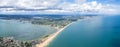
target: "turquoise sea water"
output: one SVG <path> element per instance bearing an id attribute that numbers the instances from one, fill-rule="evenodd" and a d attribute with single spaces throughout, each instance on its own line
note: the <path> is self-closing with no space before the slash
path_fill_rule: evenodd
<path id="1" fill-rule="evenodd" d="M 28 40 L 32 40 L 40 38 L 46 35 L 46 34 L 50 34 L 56 31 L 55 30 L 55 29 L 48 26 L 40 25 L 34 25 L 30 23 L 26 22 L 27 23 L 16 21 L 18 20 L 0 20 L 0 37 L 13 37 L 14 39 L 21 40 L 26 40 L 24 41 Z"/>
<path id="2" fill-rule="evenodd" d="M 120 47 L 120 16 L 109 16 L 105 15 L 107 16 L 100 16 L 85 20 L 79 21 L 78 21 L 75 23 L 71 25 L 60 33 L 47 47 Z"/>

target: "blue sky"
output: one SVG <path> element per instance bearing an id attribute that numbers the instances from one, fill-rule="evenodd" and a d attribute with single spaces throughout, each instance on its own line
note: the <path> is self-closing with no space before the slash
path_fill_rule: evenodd
<path id="1" fill-rule="evenodd" d="M 89 2 L 96 1 L 100 3 L 109 4 L 107 3 L 112 4 L 120 4 L 120 0 L 85 0 L 83 1 Z M 67 1 L 73 3 L 76 1 L 74 0 L 60 0 L 63 1 Z"/>
<path id="2" fill-rule="evenodd" d="M 58 14 L 67 13 L 76 14 L 76 13 L 80 14 L 85 13 L 100 14 L 105 14 L 103 13 L 108 14 L 119 14 L 120 11 L 118 11 L 120 8 L 120 0 L 0 0 L 0 14 L 32 14 L 30 13 L 35 14 Z"/>
<path id="3" fill-rule="evenodd" d="M 120 0 L 87 0 L 90 1 L 96 1 L 100 3 L 109 4 L 114 4 L 119 5 L 120 4 Z"/>

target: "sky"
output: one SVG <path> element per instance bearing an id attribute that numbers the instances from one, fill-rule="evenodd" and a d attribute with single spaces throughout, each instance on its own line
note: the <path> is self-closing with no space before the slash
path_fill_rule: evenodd
<path id="1" fill-rule="evenodd" d="M 118 14 L 120 13 L 119 8 L 120 10 L 120 0 L 0 0 L 0 14 Z"/>

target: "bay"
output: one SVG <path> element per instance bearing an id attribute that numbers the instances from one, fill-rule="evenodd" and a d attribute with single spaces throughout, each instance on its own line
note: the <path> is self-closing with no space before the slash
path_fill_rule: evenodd
<path id="1" fill-rule="evenodd" d="M 104 16 L 100 16 L 92 18 L 86 20 L 78 21 L 75 23 L 71 25 L 67 28 L 62 31 L 47 47 L 120 47 L 120 15 L 116 15 L 108 16 L 110 15 L 106 15 Z"/>
<path id="2" fill-rule="evenodd" d="M 57 30 L 49 26 L 41 25 L 36 25 L 32 24 L 29 22 L 21 22 L 17 20 L 0 20 L 0 37 L 13 37 L 14 39 L 23 41 L 34 40 L 41 38 L 46 35 L 48 35 L 53 33 Z"/>

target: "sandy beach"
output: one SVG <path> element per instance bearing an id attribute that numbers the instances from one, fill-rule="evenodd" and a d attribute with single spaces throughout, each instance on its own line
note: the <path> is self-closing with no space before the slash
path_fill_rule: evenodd
<path id="1" fill-rule="evenodd" d="M 71 23 L 64 27 L 60 29 L 56 32 L 48 37 L 47 38 L 44 42 L 41 43 L 36 45 L 36 47 L 44 47 L 48 45 L 58 34 L 66 28 L 74 22 Z"/>

